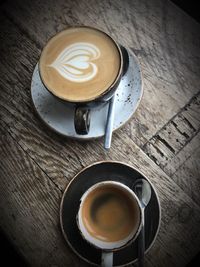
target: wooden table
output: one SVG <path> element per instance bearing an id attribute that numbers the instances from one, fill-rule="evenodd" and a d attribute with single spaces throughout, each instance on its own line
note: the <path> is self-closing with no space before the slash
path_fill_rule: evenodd
<path id="1" fill-rule="evenodd" d="M 138 168 L 149 177 L 156 188 L 161 201 L 162 213 L 161 227 L 156 241 L 146 258 L 146 266 L 185 266 L 200 249 L 200 141 L 200 25 L 169 1 L 159 0 L 116 0 L 86 1 L 76 0 L 14 1 L 10 0 L 1 2 L 0 21 L 0 126 L 0 226 L 17 249 L 31 266 L 88 266 L 76 257 L 66 244 L 61 233 L 59 222 L 59 206 L 63 191 L 74 175 L 84 167 L 98 160 L 116 160 L 128 163 Z M 114 133 L 111 151 L 105 151 L 103 147 L 103 139 L 87 142 L 73 141 L 62 137 L 51 131 L 43 124 L 35 113 L 31 104 L 30 87 L 32 72 L 40 56 L 41 50 L 49 37 L 68 26 L 77 24 L 91 25 L 107 32 L 137 55 L 141 65 L 144 83 L 144 94 L 139 108 L 129 123 Z"/>

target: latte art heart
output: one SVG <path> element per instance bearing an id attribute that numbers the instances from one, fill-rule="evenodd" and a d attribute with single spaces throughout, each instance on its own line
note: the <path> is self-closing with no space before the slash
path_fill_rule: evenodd
<path id="1" fill-rule="evenodd" d="M 50 66 L 56 69 L 59 73 L 62 76 L 66 79 L 75 82 L 79 83 L 88 81 L 94 78 L 98 71 L 96 64 L 91 62 L 100 57 L 100 50 L 94 45 L 89 43 L 83 42 L 79 42 L 81 43 L 76 43 L 65 48 Z"/>
<path id="2" fill-rule="evenodd" d="M 56 96 L 64 100 L 71 102 L 88 102 L 107 92 L 109 88 L 115 81 L 120 73 L 121 63 L 121 56 L 117 46 L 110 36 L 99 30 L 83 26 L 81 27 L 71 27 L 57 34 L 48 41 L 42 52 L 39 63 L 39 69 L 42 80 L 46 88 Z"/>

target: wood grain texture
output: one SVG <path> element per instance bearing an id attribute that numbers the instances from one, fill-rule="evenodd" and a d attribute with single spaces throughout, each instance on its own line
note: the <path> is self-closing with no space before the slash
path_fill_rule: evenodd
<path id="1" fill-rule="evenodd" d="M 0 46 L 0 119 L 2 131 L 1 140 L 1 177 L 0 198 L 2 226 L 12 241 L 33 266 L 83 266 L 65 244 L 58 229 L 58 209 L 61 193 L 75 174 L 84 167 L 98 160 L 119 160 L 135 166 L 148 176 L 157 189 L 161 201 L 162 213 L 161 229 L 155 244 L 146 257 L 146 265 L 152 267 L 185 266 L 198 251 L 200 246 L 200 218 L 199 195 L 191 193 L 194 188 L 199 188 L 198 167 L 199 149 L 195 149 L 199 140 L 198 127 L 198 110 L 195 106 L 183 115 L 195 129 L 195 137 L 193 129 L 177 116 L 199 90 L 199 26 L 193 21 L 168 2 L 155 0 L 150 2 L 144 1 L 58 1 L 51 1 L 32 1 L 28 4 L 24 1 L 7 1 L 2 5 L 3 9 L 0 18 L 0 37 L 3 41 Z M 114 133 L 112 147 L 109 152 L 103 150 L 103 139 L 84 143 L 60 137 L 43 125 L 34 112 L 30 97 L 30 84 L 33 69 L 39 58 L 41 49 L 48 38 L 58 31 L 72 24 L 86 24 L 96 26 L 110 33 L 118 40 L 136 53 L 141 63 L 144 77 L 144 97 L 134 117 L 128 125 Z M 191 137 L 186 146 L 176 146 L 177 156 L 169 158 L 164 170 L 145 154 L 144 145 L 173 118 L 177 118 L 175 123 Z M 19 223 L 14 224 L 10 210 L 19 219 Z M 173 137 L 168 144 L 174 144 Z M 52 260 L 54 249 L 56 256 Z M 49 223 L 44 225 L 44 219 Z M 25 212 L 29 216 L 22 216 Z M 20 215 L 24 207 L 24 213 Z"/>
<path id="2" fill-rule="evenodd" d="M 200 133 L 198 133 L 191 141 L 188 145 L 184 147 L 174 159 L 169 161 L 166 171 L 171 174 L 172 179 L 195 201 L 198 205 L 200 205 L 199 196 L 200 188 L 200 172 L 199 168 L 200 156 L 199 152 L 200 148 Z"/>
<path id="3" fill-rule="evenodd" d="M 177 114 L 154 136 L 142 147 L 146 154 L 151 157 L 151 159 L 155 161 L 162 169 L 168 170 L 172 161 L 176 156 L 190 141 L 200 130 L 200 116 L 199 118 L 200 110 L 200 92 L 194 96 L 190 102 Z M 196 145 L 199 146 L 198 142 Z"/>
<path id="4" fill-rule="evenodd" d="M 62 192 L 51 182 L 49 178 L 27 154 L 7 132 L 1 123 L 0 126 L 0 158 L 1 162 L 0 169 L 0 192 L 0 226 L 6 233 L 8 237 L 25 259 L 31 266 L 80 266 L 84 266 L 65 244 L 64 240 L 61 233 L 59 222 L 59 208 Z"/>
<path id="5" fill-rule="evenodd" d="M 191 156 L 187 158 L 183 165 L 181 165 L 177 172 L 172 176 L 173 180 L 183 188 L 185 192 L 189 195 L 196 201 L 198 205 L 200 204 L 199 200 L 200 184 L 200 167 L 199 163 L 200 157 L 200 146 L 198 146 Z"/>
<path id="6" fill-rule="evenodd" d="M 36 1 L 31 1 L 29 5 L 24 1 L 7 1 L 4 6 L 4 12 L 37 44 L 40 49 L 43 47 L 48 39 L 57 32 L 71 25 L 91 25 L 99 28 L 109 33 L 121 43 L 135 52 L 140 61 L 144 78 L 144 95 L 140 106 L 134 117 L 121 134 L 128 134 L 140 147 L 154 135 L 170 119 L 178 112 L 199 89 L 199 82 L 200 68 L 198 63 L 200 55 L 200 26 L 169 1 L 154 0 L 150 1 L 141 1 L 137 0 L 131 1 L 99 1 L 92 0 L 86 1 L 70 1 L 60 0 L 55 4 L 54 0 Z"/>

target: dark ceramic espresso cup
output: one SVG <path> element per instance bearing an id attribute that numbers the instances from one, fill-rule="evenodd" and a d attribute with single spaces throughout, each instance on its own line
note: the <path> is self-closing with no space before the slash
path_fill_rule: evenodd
<path id="1" fill-rule="evenodd" d="M 42 52 L 39 63 L 39 73 L 44 86 L 49 92 L 62 101 L 73 106 L 75 111 L 74 116 L 74 125 L 76 133 L 82 135 L 89 133 L 90 123 L 90 113 L 92 109 L 104 104 L 110 100 L 114 94 L 119 84 L 124 73 L 126 72 L 128 64 L 128 54 L 125 48 L 117 44 L 115 40 L 105 33 L 95 28 L 82 26 L 70 28 L 57 34 L 48 41 Z M 105 83 L 104 88 L 103 89 L 99 86 Z"/>

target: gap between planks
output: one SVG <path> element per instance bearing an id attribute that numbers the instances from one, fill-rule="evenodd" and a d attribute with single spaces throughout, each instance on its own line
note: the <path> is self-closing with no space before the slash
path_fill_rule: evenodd
<path id="1" fill-rule="evenodd" d="M 149 140 L 141 147 L 144 152 L 162 169 L 168 174 L 170 172 L 166 171 L 166 167 L 169 161 L 177 156 L 191 141 L 200 131 L 200 120 L 198 117 L 200 110 L 200 91 L 196 94 L 195 94 L 185 106 L 181 108 L 179 112 L 175 115 Z"/>

